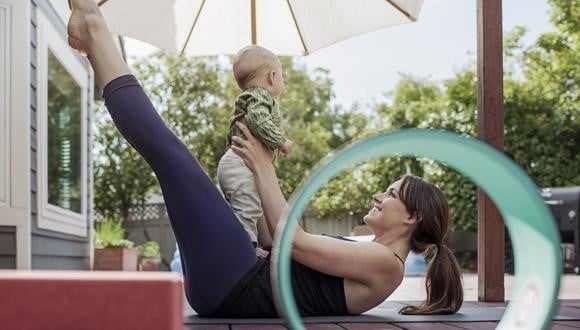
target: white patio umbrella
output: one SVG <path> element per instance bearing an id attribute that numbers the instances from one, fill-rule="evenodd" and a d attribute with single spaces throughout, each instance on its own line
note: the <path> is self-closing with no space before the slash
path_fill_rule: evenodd
<path id="1" fill-rule="evenodd" d="M 173 53 L 194 56 L 203 55 L 234 54 L 243 47 L 250 44 L 257 44 L 265 47 L 280 55 L 306 55 L 316 50 L 356 35 L 394 25 L 415 21 L 418 16 L 423 0 L 99 0 L 98 3 L 112 32 L 144 41 Z"/>

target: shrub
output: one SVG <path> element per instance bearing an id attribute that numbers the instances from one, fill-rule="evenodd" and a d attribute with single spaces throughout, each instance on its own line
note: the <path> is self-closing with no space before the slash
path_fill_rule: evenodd
<path id="1" fill-rule="evenodd" d="M 158 242 L 153 241 L 149 241 L 141 245 L 137 246 L 137 251 L 140 257 L 147 258 L 157 258 L 161 257 L 161 255 L 160 246 Z"/>
<path id="2" fill-rule="evenodd" d="M 95 237 L 94 235 L 95 245 L 98 247 L 104 248 L 111 247 L 119 247 L 126 248 L 130 249 L 134 247 L 134 242 L 124 239 L 125 231 L 120 221 L 117 221 L 109 219 L 104 219 L 106 220 L 101 221 L 95 225 Z"/>

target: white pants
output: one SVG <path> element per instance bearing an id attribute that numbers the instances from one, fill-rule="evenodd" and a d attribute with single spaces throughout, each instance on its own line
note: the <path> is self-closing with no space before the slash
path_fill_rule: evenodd
<path id="1" fill-rule="evenodd" d="M 262 217 L 263 213 L 261 202 L 255 183 L 254 176 L 250 169 L 246 166 L 242 159 L 229 148 L 219 161 L 217 169 L 218 181 L 225 198 L 248 234 L 253 242 L 257 242 L 257 220 Z"/>

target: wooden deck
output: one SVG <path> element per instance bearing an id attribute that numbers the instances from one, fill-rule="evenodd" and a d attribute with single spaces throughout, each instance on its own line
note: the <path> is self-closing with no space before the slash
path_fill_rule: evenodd
<path id="1" fill-rule="evenodd" d="M 346 323 L 324 324 L 307 324 L 305 329 L 314 330 L 330 330 L 334 329 L 351 330 L 399 330 L 403 329 L 414 330 L 467 329 L 480 330 L 491 330 L 496 328 L 498 322 L 436 322 L 420 323 L 414 322 L 412 323 Z M 260 330 L 280 330 L 288 328 L 281 325 L 247 324 L 225 324 L 207 325 L 184 325 L 184 329 L 191 330 L 247 330 L 251 329 Z M 573 300 L 560 300 L 556 313 L 557 315 L 574 317 L 580 319 L 580 298 Z M 580 320 L 578 321 L 555 321 L 551 329 L 560 330 L 580 329 Z M 472 301 L 464 302 L 464 307 L 491 306 L 505 306 L 507 303 L 485 303 Z M 395 308 L 400 308 L 405 302 L 390 301 L 385 303 L 390 307 Z"/>
<path id="2" fill-rule="evenodd" d="M 307 324 L 305 329 L 314 330 L 330 330 L 334 329 L 351 330 L 397 330 L 406 329 L 410 330 L 471 329 L 477 330 L 486 329 L 495 329 L 498 322 L 440 322 L 418 323 L 347 323 L 321 324 Z M 574 317 L 580 319 L 580 276 L 566 274 L 562 278 L 558 306 L 556 314 L 561 316 Z M 424 299 L 424 277 L 407 277 L 389 299 L 383 303 L 380 307 L 398 309 L 408 302 Z M 247 330 L 251 329 L 260 330 L 279 330 L 288 328 L 278 324 L 267 325 L 263 324 L 221 324 L 209 325 L 201 324 L 199 325 L 184 325 L 184 330 Z M 465 301 L 463 307 L 495 307 L 506 306 L 508 303 L 491 303 L 477 302 L 477 274 L 464 274 L 464 291 Z M 562 330 L 580 329 L 580 320 L 576 321 L 555 321 L 551 329 Z M 515 280 L 513 276 L 506 275 L 504 282 L 506 299 L 510 299 Z"/>

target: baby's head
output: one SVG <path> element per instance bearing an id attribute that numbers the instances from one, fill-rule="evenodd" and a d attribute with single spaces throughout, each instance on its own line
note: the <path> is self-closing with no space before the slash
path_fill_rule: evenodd
<path id="1" fill-rule="evenodd" d="M 267 49 L 256 45 L 252 45 L 243 48 L 238 52 L 234 58 L 233 65 L 233 73 L 239 87 L 243 90 L 252 86 L 260 86 L 266 88 L 275 97 L 279 96 L 282 92 L 284 88 L 281 63 L 274 53 Z"/>

